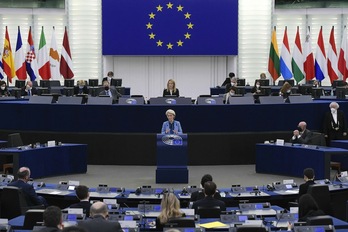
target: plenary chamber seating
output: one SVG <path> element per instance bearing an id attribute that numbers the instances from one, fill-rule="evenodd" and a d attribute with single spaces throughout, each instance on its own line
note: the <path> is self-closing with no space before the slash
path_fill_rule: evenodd
<path id="1" fill-rule="evenodd" d="M 196 214 L 200 215 L 200 218 L 220 218 L 221 210 L 219 206 L 208 207 L 204 206 L 199 206 L 198 205 Z"/>
<path id="2" fill-rule="evenodd" d="M 321 210 L 327 215 L 332 215 L 333 213 L 331 203 L 331 199 L 328 185 L 314 184 L 316 185 L 313 185 L 309 186 L 307 193 L 311 195 L 314 198 L 318 205 Z"/>

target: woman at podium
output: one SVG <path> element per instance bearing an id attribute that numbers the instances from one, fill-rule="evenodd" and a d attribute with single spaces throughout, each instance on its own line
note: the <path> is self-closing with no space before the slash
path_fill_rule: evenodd
<path id="1" fill-rule="evenodd" d="M 183 134 L 181 125 L 179 121 L 174 120 L 176 115 L 174 110 L 170 109 L 168 109 L 165 114 L 166 114 L 168 121 L 166 121 L 163 123 L 161 133 L 164 134 Z"/>

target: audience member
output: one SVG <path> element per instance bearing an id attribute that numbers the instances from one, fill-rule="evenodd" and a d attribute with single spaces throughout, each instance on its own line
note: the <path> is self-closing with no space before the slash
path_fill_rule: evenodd
<path id="1" fill-rule="evenodd" d="M 205 174 L 201 179 L 201 187 L 202 189 L 198 191 L 192 193 L 191 196 L 190 201 L 192 202 L 203 199 L 205 196 L 204 191 L 203 187 L 204 188 L 205 183 L 209 181 L 213 181 L 213 177 L 209 174 Z M 219 192 L 217 190 L 213 195 L 214 198 L 220 200 L 221 200 L 221 196 Z"/>
<path id="2" fill-rule="evenodd" d="M 37 95 L 38 93 L 36 88 L 34 86 L 33 88 L 33 84 L 32 81 L 27 81 L 26 85 L 23 88 L 22 86 L 21 92 L 21 96 L 28 96 Z"/>
<path id="3" fill-rule="evenodd" d="M 62 230 L 63 229 L 62 214 L 61 209 L 56 206 L 50 206 L 46 208 L 43 214 L 43 220 L 45 228 L 43 228 L 40 230 L 38 231 L 43 232 L 58 232 Z"/>
<path id="4" fill-rule="evenodd" d="M 91 206 L 90 211 L 90 215 L 91 219 L 83 221 L 80 221 L 78 225 L 83 228 L 88 232 L 122 232 L 122 230 L 119 222 L 115 221 L 109 221 L 107 220 L 108 216 L 108 208 L 106 204 L 102 202 L 96 202 Z"/>
<path id="5" fill-rule="evenodd" d="M 219 206 L 221 211 L 225 211 L 226 209 L 225 203 L 223 201 L 215 199 L 214 196 L 214 195 L 216 192 L 217 187 L 216 184 L 212 181 L 206 181 L 204 185 L 204 190 L 205 198 L 198 200 L 193 203 L 192 208 L 196 210 L 194 211 L 197 212 L 199 206 L 208 207 L 210 207 Z"/>
<path id="6" fill-rule="evenodd" d="M 172 218 L 184 217 L 185 215 L 180 209 L 180 203 L 176 196 L 172 193 L 165 193 L 163 196 L 161 203 L 161 211 L 160 215 L 156 218 L 156 230 L 163 229 L 164 225 Z"/>
<path id="7" fill-rule="evenodd" d="M 161 131 L 162 134 L 181 134 L 183 133 L 181 125 L 179 121 L 174 120 L 176 115 L 175 111 L 171 109 L 168 109 L 165 114 L 166 114 L 168 121 L 163 122 L 162 128 Z"/>
<path id="8" fill-rule="evenodd" d="M 298 215 L 299 213 L 298 219 L 299 217 L 298 221 L 302 222 L 306 222 L 308 217 L 319 216 L 325 215 L 323 211 L 319 209 L 318 205 L 314 198 L 309 194 L 305 194 L 301 196 L 299 200 L 299 210 Z"/>
<path id="9" fill-rule="evenodd" d="M 251 90 L 251 92 L 253 95 L 257 95 L 262 93 L 261 88 L 260 82 L 258 81 L 256 81 L 254 86 Z"/>
<path id="10" fill-rule="evenodd" d="M 292 87 L 288 82 L 285 82 L 281 88 L 280 91 L 279 95 L 283 97 L 284 101 L 284 102 L 289 103 L 290 103 L 290 101 L 289 96 L 291 95 L 291 91 Z"/>
<path id="11" fill-rule="evenodd" d="M 267 79 L 266 74 L 264 73 L 260 73 L 260 79 L 263 80 Z"/>
<path id="12" fill-rule="evenodd" d="M 80 80 L 78 81 L 77 82 L 77 86 L 74 87 L 74 95 L 83 94 L 88 94 L 88 87 L 87 89 L 86 81 L 84 80 Z"/>
<path id="13" fill-rule="evenodd" d="M 303 170 L 304 179 L 305 183 L 301 184 L 299 187 L 299 191 L 298 198 L 299 198 L 303 195 L 307 193 L 309 186 L 315 184 L 314 180 L 315 176 L 315 173 L 313 169 L 311 168 L 307 168 Z"/>
<path id="14" fill-rule="evenodd" d="M 174 96 L 179 97 L 179 89 L 176 88 L 176 85 L 174 80 L 173 79 L 169 79 L 167 83 L 167 88 L 163 90 L 163 97 L 168 96 Z"/>
<path id="15" fill-rule="evenodd" d="M 226 84 L 226 88 L 225 93 L 229 92 L 230 88 L 232 87 L 236 87 L 237 85 L 237 79 L 238 78 L 235 77 L 231 78 L 231 79 L 230 83 Z"/>
<path id="16" fill-rule="evenodd" d="M 90 210 L 91 204 L 89 201 L 89 191 L 88 187 L 83 185 L 80 185 L 75 187 L 75 192 L 77 197 L 80 201 L 80 202 L 70 205 L 70 208 L 81 208 L 83 209 L 83 213 L 88 217 L 90 216 Z"/>
<path id="17" fill-rule="evenodd" d="M 47 206 L 46 200 L 41 196 L 38 196 L 33 187 L 33 186 L 27 183 L 30 179 L 30 169 L 27 167 L 20 167 L 17 173 L 18 178 L 19 179 L 15 181 L 8 184 L 8 186 L 14 186 L 20 188 L 25 196 L 26 201 L 28 206 L 42 205 Z"/>
<path id="18" fill-rule="evenodd" d="M 232 86 L 227 93 L 225 93 L 223 97 L 223 101 L 225 104 L 229 104 L 229 97 L 232 96 L 236 95 L 237 89 L 235 86 Z"/>
<path id="19" fill-rule="evenodd" d="M 103 83 L 104 90 L 103 90 L 98 94 L 100 95 L 104 95 L 104 96 L 106 95 L 111 97 L 112 99 L 113 97 L 113 103 L 116 103 L 118 99 L 118 98 L 122 96 L 117 90 L 118 89 L 112 88 L 110 88 L 110 83 L 106 80 L 104 80 Z"/>
<path id="20" fill-rule="evenodd" d="M 315 88 L 319 88 L 320 86 L 320 82 L 318 80 L 314 80 L 312 86 Z"/>
<path id="21" fill-rule="evenodd" d="M 290 140 L 291 143 L 300 144 L 309 144 L 307 143 L 311 140 L 312 136 L 313 133 L 309 130 L 308 131 L 306 122 L 302 121 L 298 123 L 298 129 L 293 131 L 293 135 L 291 139 Z"/>
<path id="22" fill-rule="evenodd" d="M 110 70 L 107 74 L 107 76 L 102 79 L 102 83 L 105 81 L 109 81 L 107 82 L 111 83 L 111 79 L 115 78 L 114 77 L 114 73 L 111 71 Z"/>
<path id="23" fill-rule="evenodd" d="M 347 126 L 344 112 L 342 110 L 338 110 L 340 105 L 336 102 L 331 102 L 329 106 L 330 108 L 330 112 L 327 112 L 325 116 L 324 125 L 324 134 L 327 141 L 327 145 L 330 145 L 330 141 L 333 140 L 339 140 L 346 139 L 347 137 Z"/>
<path id="24" fill-rule="evenodd" d="M 65 228 L 61 231 L 64 232 L 88 232 L 83 228 L 82 228 L 79 226 L 69 226 L 67 227 L 63 227 Z"/>
<path id="25" fill-rule="evenodd" d="M 227 78 L 226 78 L 221 86 L 225 86 L 230 83 L 231 83 L 231 79 L 236 76 L 235 75 L 233 72 L 230 72 Z"/>
<path id="26" fill-rule="evenodd" d="M 0 81 L 0 97 L 5 97 L 10 96 L 10 93 L 8 89 L 5 81 Z"/>

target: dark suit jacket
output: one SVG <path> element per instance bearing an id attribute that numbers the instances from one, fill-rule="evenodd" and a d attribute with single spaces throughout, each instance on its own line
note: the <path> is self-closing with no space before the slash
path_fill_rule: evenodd
<path id="1" fill-rule="evenodd" d="M 78 225 L 85 229 L 88 232 L 122 232 L 121 226 L 120 226 L 119 222 L 115 221 L 109 221 L 105 219 L 104 218 L 104 217 L 100 215 L 96 215 L 91 219 L 79 222 Z"/>
<path id="2" fill-rule="evenodd" d="M 314 180 L 308 180 L 308 181 L 304 183 L 299 186 L 299 190 L 298 199 L 303 195 L 307 193 L 309 186 L 315 184 Z"/>
<path id="3" fill-rule="evenodd" d="M 91 203 L 88 201 L 80 201 L 80 202 L 70 205 L 69 208 L 81 208 L 83 209 L 83 213 L 86 214 L 86 217 L 89 217 L 90 213 L 90 211 Z"/>
<path id="4" fill-rule="evenodd" d="M 81 89 L 80 90 L 79 86 L 75 86 L 74 89 L 74 95 L 81 94 L 88 94 L 88 90 L 87 86 L 85 86 Z"/>
<path id="5" fill-rule="evenodd" d="M 328 136 L 330 140 L 335 139 L 343 139 L 343 133 L 346 132 L 347 132 L 347 127 L 344 112 L 340 110 L 338 110 L 337 113 L 337 124 L 335 123 L 332 115 L 331 112 L 327 112 L 325 116 L 324 125 L 324 134 Z M 338 128 L 338 130 L 335 130 L 335 128 Z"/>
<path id="6" fill-rule="evenodd" d="M 113 102 L 115 102 L 119 99 L 118 98 L 122 96 L 116 89 L 112 88 L 110 88 L 109 91 L 111 92 L 113 100 Z M 100 95 L 107 95 L 106 90 L 102 90 L 99 94 Z"/>
<path id="7" fill-rule="evenodd" d="M 231 82 L 231 78 L 227 77 L 224 81 L 221 86 L 225 86 L 229 83 Z"/>
<path id="8" fill-rule="evenodd" d="M 60 232 L 61 230 L 57 228 L 53 227 L 46 227 L 41 229 L 40 228 L 39 232 Z"/>
<path id="9" fill-rule="evenodd" d="M 10 93 L 8 89 L 6 87 L 5 90 L 1 90 L 0 88 L 0 96 L 10 96 Z"/>
<path id="10" fill-rule="evenodd" d="M 175 94 L 174 91 L 171 95 L 170 91 L 167 91 L 167 89 L 164 89 L 163 92 L 163 97 L 167 96 L 168 95 L 179 97 L 179 89 L 176 89 L 176 90 Z"/>
<path id="11" fill-rule="evenodd" d="M 308 144 L 308 143 L 311 139 L 313 135 L 313 134 L 310 130 L 306 129 L 307 130 L 303 131 L 300 138 L 295 138 L 294 140 L 292 136 L 290 140 L 291 143 L 304 144 Z"/>
<path id="12" fill-rule="evenodd" d="M 203 199 L 204 197 L 205 199 L 205 195 L 202 190 L 194 192 L 191 195 L 190 201 L 192 202 Z M 217 192 L 214 194 L 214 198 L 218 200 L 221 200 L 221 196 L 219 192 Z"/>
<path id="13" fill-rule="evenodd" d="M 21 180 L 17 180 L 8 184 L 8 186 L 14 186 L 20 188 L 25 195 L 25 196 L 28 206 L 41 205 L 45 203 L 39 198 L 34 189 L 33 186 Z"/>
<path id="14" fill-rule="evenodd" d="M 226 85 L 225 93 L 228 93 L 229 92 L 231 87 L 232 87 L 231 82 L 227 84 Z M 234 86 L 236 86 L 235 84 Z"/>
<path id="15" fill-rule="evenodd" d="M 199 206 L 208 207 L 220 206 L 221 211 L 225 211 L 226 209 L 225 203 L 223 201 L 212 198 L 214 197 L 208 196 L 204 198 L 193 203 L 193 204 L 192 208 L 196 210 L 195 211 L 196 213 Z"/>
<path id="16" fill-rule="evenodd" d="M 26 86 L 23 86 L 21 90 L 21 96 L 28 96 L 28 92 L 26 90 Z M 31 91 L 31 95 L 38 95 L 38 92 L 36 88 L 34 87 L 32 87 Z"/>

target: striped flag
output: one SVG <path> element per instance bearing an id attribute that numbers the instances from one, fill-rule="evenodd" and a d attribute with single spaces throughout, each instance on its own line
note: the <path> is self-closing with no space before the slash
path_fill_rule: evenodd
<path id="1" fill-rule="evenodd" d="M 291 59 L 290 49 L 289 45 L 287 33 L 287 27 L 285 27 L 285 29 L 283 39 L 283 44 L 281 52 L 280 61 L 280 67 L 281 73 L 284 79 L 291 79 L 293 75 L 292 76 Z"/>
<path id="2" fill-rule="evenodd" d="M 8 31 L 7 25 L 6 27 L 5 38 L 4 43 L 4 47 L 2 57 L 3 68 L 4 72 L 7 76 L 8 81 L 11 83 L 12 83 L 12 79 L 15 75 L 15 68 L 13 56 Z"/>
<path id="3" fill-rule="evenodd" d="M 295 39 L 294 47 L 293 51 L 292 64 L 293 76 L 297 83 L 304 79 L 304 56 L 303 58 L 301 43 L 299 31 L 299 27 L 297 27 L 297 31 Z"/>
<path id="4" fill-rule="evenodd" d="M 273 32 L 272 30 L 272 35 L 270 49 L 269 59 L 268 66 L 268 70 L 272 77 L 274 81 L 278 79 L 280 75 L 280 63 L 278 47 L 277 42 L 276 33 L 276 29 L 275 26 Z"/>
<path id="5" fill-rule="evenodd" d="M 315 60 L 315 75 L 317 80 L 320 81 L 324 80 L 326 75 L 327 75 L 327 67 L 326 56 L 323 38 L 322 31 L 322 26 L 321 28 L 318 37 L 316 53 Z"/>
<path id="6" fill-rule="evenodd" d="M 45 80 L 49 80 L 51 77 L 50 65 L 48 51 L 47 49 L 43 25 L 42 28 L 40 39 L 38 54 L 37 62 L 38 62 L 39 73 L 42 79 Z"/>
<path id="7" fill-rule="evenodd" d="M 24 49 L 22 45 L 21 33 L 20 32 L 20 28 L 18 25 L 18 31 L 16 47 L 15 56 L 15 61 L 16 75 L 19 80 L 26 80 L 27 76 L 26 69 L 25 56 Z"/>
<path id="8" fill-rule="evenodd" d="M 348 76 L 348 65 L 347 61 L 348 56 L 347 52 L 347 30 L 346 25 L 344 28 L 342 40 L 341 46 L 339 54 L 338 63 L 338 68 L 342 75 L 342 79 L 345 80 Z"/>
<path id="9" fill-rule="evenodd" d="M 329 40 L 329 46 L 327 60 L 327 65 L 328 75 L 330 79 L 331 83 L 335 80 L 337 80 L 339 72 L 338 71 L 338 63 L 337 52 L 335 43 L 334 32 L 334 27 L 332 27 Z"/>
<path id="10" fill-rule="evenodd" d="M 4 72 L 3 68 L 5 68 L 3 66 L 2 59 L 0 59 L 0 79 L 2 80 L 4 77 Z M 0 54 L 1 56 L 1 52 Z"/>
<path id="11" fill-rule="evenodd" d="M 61 75 L 65 78 L 63 79 L 70 79 L 74 77 L 73 68 L 73 64 L 72 62 L 70 49 L 67 31 L 66 27 L 65 26 L 65 31 L 63 39 L 63 46 L 61 54 L 60 71 Z"/>
<path id="12" fill-rule="evenodd" d="M 314 60 L 314 59 L 311 46 L 310 27 L 307 28 L 307 33 L 305 42 L 303 48 L 304 48 L 303 52 L 304 62 L 304 71 L 306 78 L 306 80 L 311 80 L 315 77 Z"/>
<path id="13" fill-rule="evenodd" d="M 31 81 L 34 81 L 39 76 L 38 72 L 36 56 L 35 51 L 34 44 L 31 32 L 31 27 L 30 27 L 28 35 L 28 41 L 26 59 L 26 64 L 27 72 L 30 77 Z"/>
<path id="14" fill-rule="evenodd" d="M 58 53 L 56 40 L 55 33 L 55 29 L 53 26 L 53 29 L 51 41 L 51 45 L 49 53 L 50 64 L 51 70 L 51 79 L 57 80 L 60 78 L 59 61 L 59 53 Z"/>

